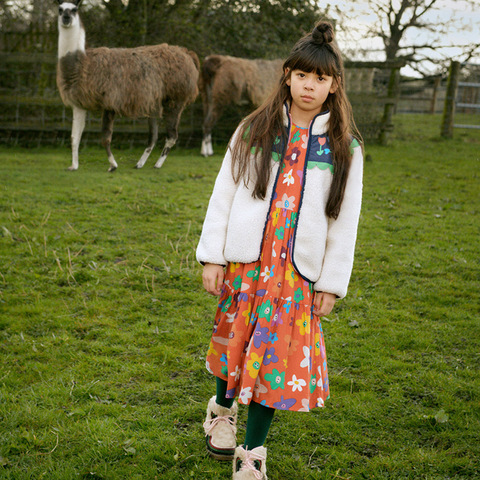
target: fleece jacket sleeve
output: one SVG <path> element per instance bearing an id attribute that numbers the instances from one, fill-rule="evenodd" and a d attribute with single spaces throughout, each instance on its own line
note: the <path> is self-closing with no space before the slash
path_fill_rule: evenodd
<path id="1" fill-rule="evenodd" d="M 361 209 L 363 166 L 363 152 L 361 146 L 356 146 L 354 151 L 340 212 L 337 219 L 329 219 L 325 254 L 320 278 L 314 285 L 315 290 L 334 294 L 341 299 L 346 295 L 353 265 L 354 254 L 358 223 Z"/>
<path id="2" fill-rule="evenodd" d="M 223 265 L 227 264 L 224 254 L 228 224 L 232 203 L 237 189 L 237 185 L 233 179 L 231 165 L 231 147 L 229 146 L 226 153 L 214 186 L 213 192 L 210 199 L 199 242 L 196 252 L 196 259 L 202 264 L 209 263 Z M 232 138 L 231 145 L 236 141 L 238 130 Z"/>

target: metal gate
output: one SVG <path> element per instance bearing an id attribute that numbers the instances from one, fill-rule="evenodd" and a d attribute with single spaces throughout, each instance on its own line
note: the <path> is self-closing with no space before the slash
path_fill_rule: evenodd
<path id="1" fill-rule="evenodd" d="M 480 65 L 465 63 L 461 65 L 465 68 L 470 68 L 471 78 L 469 81 L 459 81 L 457 91 L 455 102 L 455 111 L 459 113 L 480 113 Z M 454 123 L 454 128 L 467 128 L 480 129 L 480 124 L 460 124 Z"/>
<path id="2" fill-rule="evenodd" d="M 446 138 L 452 138 L 454 128 L 480 129 L 480 122 L 479 118 L 480 110 L 480 65 L 471 63 L 463 63 L 452 61 L 450 68 L 445 105 L 443 117 L 441 135 Z M 455 123 L 455 116 L 458 122 L 458 115 L 462 115 L 463 120 L 467 117 L 467 114 L 471 114 L 476 123 Z M 461 82 L 460 77 L 463 77 Z"/>

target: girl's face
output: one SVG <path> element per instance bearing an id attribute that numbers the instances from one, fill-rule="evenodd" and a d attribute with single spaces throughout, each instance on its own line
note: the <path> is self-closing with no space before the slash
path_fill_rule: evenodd
<path id="1" fill-rule="evenodd" d="M 319 76 L 316 72 L 306 72 L 299 70 L 292 70 L 291 74 L 286 83 L 290 88 L 292 99 L 291 114 L 294 121 L 298 126 L 307 127 L 315 116 L 323 111 L 323 106 L 329 94 L 335 92 L 336 88 L 332 76 L 324 75 Z"/>

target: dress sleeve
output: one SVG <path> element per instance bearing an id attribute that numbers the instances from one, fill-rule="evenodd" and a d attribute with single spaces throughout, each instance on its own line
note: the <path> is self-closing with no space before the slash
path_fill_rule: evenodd
<path id="1" fill-rule="evenodd" d="M 320 279 L 314 285 L 315 290 L 334 294 L 341 299 L 346 295 L 353 265 L 354 254 L 358 223 L 360 214 L 363 182 L 363 152 L 360 145 L 354 143 L 352 162 L 349 173 L 340 212 L 337 219 L 329 219 L 325 253 Z"/>
<path id="2" fill-rule="evenodd" d="M 233 136 L 222 163 L 221 168 L 216 179 L 212 195 L 210 199 L 199 242 L 197 247 L 196 254 L 197 261 L 202 264 L 209 263 L 223 265 L 227 264 L 224 254 L 228 225 L 232 203 L 238 186 L 235 182 L 232 175 L 231 160 L 231 147 L 238 139 L 239 128 Z"/>

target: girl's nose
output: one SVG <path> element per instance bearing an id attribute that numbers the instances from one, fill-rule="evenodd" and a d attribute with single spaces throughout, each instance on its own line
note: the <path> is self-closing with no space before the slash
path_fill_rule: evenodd
<path id="1" fill-rule="evenodd" d="M 306 78 L 306 80 L 304 84 L 304 88 L 307 90 L 312 90 L 313 88 L 313 82 L 311 78 Z"/>

